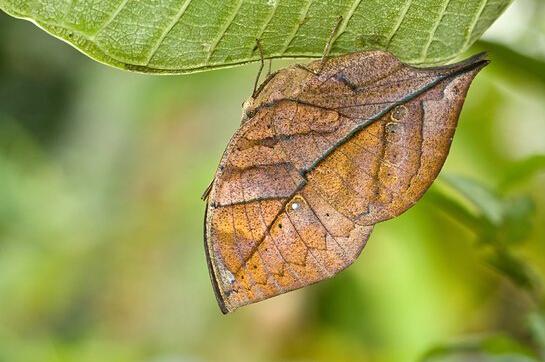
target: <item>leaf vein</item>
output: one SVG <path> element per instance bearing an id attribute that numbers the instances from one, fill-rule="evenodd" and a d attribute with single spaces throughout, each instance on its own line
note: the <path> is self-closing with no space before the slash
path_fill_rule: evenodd
<path id="1" fill-rule="evenodd" d="M 90 40 L 94 41 L 94 40 L 99 33 L 110 25 L 119 14 L 125 7 L 129 1 L 130 0 L 123 0 L 120 4 L 107 20 L 91 35 L 89 37 Z"/>
<path id="2" fill-rule="evenodd" d="M 284 55 L 289 48 L 296 36 L 296 35 L 302 26 L 308 14 L 310 7 L 314 1 L 315 0 L 308 0 L 307 4 L 301 13 L 301 15 L 297 23 L 295 28 L 290 33 L 288 37 L 288 40 L 283 47 L 279 53 Z"/>
<path id="3" fill-rule="evenodd" d="M 472 21 L 467 31 L 467 37 L 462 48 L 462 50 L 464 50 L 468 48 L 469 44 L 471 41 L 473 32 L 474 32 L 476 26 L 488 3 L 488 0 L 482 0 L 478 11 Z"/>
<path id="4" fill-rule="evenodd" d="M 405 4 L 400 13 L 400 14 L 396 20 L 396 22 L 393 27 L 387 38 L 385 47 L 388 48 L 393 38 L 398 31 L 399 31 L 400 27 L 404 20 L 412 4 L 412 0 L 408 0 Z"/>
<path id="5" fill-rule="evenodd" d="M 256 36 L 256 39 L 261 39 L 262 36 L 266 30 L 275 15 L 278 8 L 278 5 L 280 0 L 276 0 L 274 4 L 272 10 L 265 20 L 260 30 Z M 253 48 L 252 50 L 252 55 L 253 53 Z"/>
<path id="6" fill-rule="evenodd" d="M 210 46 L 204 65 L 208 65 L 212 56 L 221 40 L 222 40 L 233 21 L 238 14 L 241 7 L 244 1 L 245 0 L 238 0 L 237 4 L 234 10 L 228 20 L 223 26 L 220 30 L 219 35 Z"/>
<path id="7" fill-rule="evenodd" d="M 192 0 L 185 0 L 180 9 L 177 13 L 173 19 L 164 30 L 153 47 L 151 48 L 149 53 L 146 59 L 145 65 L 148 66 L 154 56 L 160 47 L 163 43 L 165 39 L 172 30 L 178 23 L 186 11 L 190 4 Z"/>
<path id="8" fill-rule="evenodd" d="M 447 8 L 451 0 L 446 0 L 443 4 L 437 20 L 432 28 L 430 32 L 430 35 L 421 52 L 420 57 L 420 61 L 424 61 L 426 58 L 428 54 L 429 48 L 434 39 L 436 32 L 442 21 L 447 12 L 446 11 Z"/>
<path id="9" fill-rule="evenodd" d="M 344 16 L 343 21 L 335 37 L 332 42 L 333 45 L 339 37 L 344 33 L 347 27 L 349 22 L 353 16 L 360 4 L 362 0 L 355 0 L 349 8 L 347 14 Z"/>

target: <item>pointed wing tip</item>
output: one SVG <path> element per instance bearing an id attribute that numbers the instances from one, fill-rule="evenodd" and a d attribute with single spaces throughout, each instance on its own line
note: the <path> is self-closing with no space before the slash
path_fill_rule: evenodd
<path id="1" fill-rule="evenodd" d="M 490 59 L 488 59 L 488 53 L 487 51 L 483 51 L 471 57 L 467 60 L 468 62 L 469 63 L 481 68 L 489 64 L 490 63 Z"/>
<path id="2" fill-rule="evenodd" d="M 472 60 L 479 61 L 484 60 L 489 62 L 488 57 L 488 52 L 486 51 L 482 51 L 469 58 L 468 59 L 468 60 Z"/>
<path id="3" fill-rule="evenodd" d="M 417 68 L 422 69 L 442 71 L 450 72 L 455 73 L 460 73 L 472 71 L 481 69 L 490 63 L 487 52 L 484 51 L 461 61 L 455 63 L 433 67 L 425 68 Z"/>
<path id="4" fill-rule="evenodd" d="M 465 71 L 480 70 L 490 63 L 490 61 L 488 58 L 488 54 L 485 50 L 460 62 L 450 65 L 453 67 Z"/>

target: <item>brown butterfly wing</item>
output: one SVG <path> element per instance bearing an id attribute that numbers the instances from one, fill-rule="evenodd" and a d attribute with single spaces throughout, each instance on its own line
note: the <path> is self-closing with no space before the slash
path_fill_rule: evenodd
<path id="1" fill-rule="evenodd" d="M 394 56 L 384 52 L 367 52 L 348 55 L 331 60 L 319 76 L 300 68 L 290 68 L 279 72 L 266 84 L 247 111 L 248 118 L 232 139 L 223 156 L 209 195 L 205 224 L 206 247 L 210 270 L 219 304 L 224 312 L 331 277 L 352 263 L 360 253 L 375 223 L 397 216 L 415 203 L 435 179 L 447 155 L 461 107 L 471 80 L 486 63 L 480 56 L 452 66 L 428 69 L 417 69 L 401 64 Z M 316 62 L 309 66 L 315 69 L 320 65 Z"/>
<path id="2" fill-rule="evenodd" d="M 215 280 L 217 296 L 223 311 L 228 312 L 240 306 L 274 296 L 316 282 L 333 275 L 352 263 L 360 253 L 373 227 L 358 225 L 339 212 L 322 197 L 318 191 L 308 188 L 303 191 L 303 179 L 301 175 L 301 160 L 295 158 L 289 138 L 302 136 L 306 131 L 290 127 L 287 123 L 303 115 L 297 113 L 298 105 L 292 102 L 294 106 L 281 102 L 276 106 L 262 110 L 238 131 L 226 151 L 209 197 L 206 221 L 206 235 L 210 266 Z M 263 134 L 254 131 L 259 127 L 268 130 Z"/>

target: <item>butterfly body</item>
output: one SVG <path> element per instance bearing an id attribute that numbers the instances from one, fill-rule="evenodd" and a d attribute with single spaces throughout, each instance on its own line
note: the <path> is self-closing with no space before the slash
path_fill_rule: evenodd
<path id="1" fill-rule="evenodd" d="M 295 66 L 280 71 L 270 77 L 244 105 L 242 123 L 225 150 L 208 196 L 205 223 L 205 245 L 210 272 L 219 305 L 224 312 L 329 278 L 348 266 L 358 257 L 376 223 L 397 216 L 415 203 L 435 179 L 447 155 L 465 95 L 472 79 L 487 62 L 481 55 L 447 67 L 420 69 L 401 64 L 392 54 L 380 51 L 350 54 L 329 60 L 324 66 L 318 61 L 309 64 L 307 69 Z"/>

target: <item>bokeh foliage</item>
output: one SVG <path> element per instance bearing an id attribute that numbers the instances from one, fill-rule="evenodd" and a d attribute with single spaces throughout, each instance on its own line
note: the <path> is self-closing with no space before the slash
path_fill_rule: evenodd
<path id="1" fill-rule="evenodd" d="M 0 361 L 371 361 L 537 361 L 545 359 L 545 323 L 542 282 L 545 271 L 545 201 L 544 186 L 545 122 L 544 40 L 545 9 L 541 2 L 527 0 L 517 10 L 529 24 L 523 31 L 479 45 L 473 50 L 489 49 L 492 62 L 477 78 L 469 92 L 452 149 L 440 179 L 417 205 L 399 218 L 378 225 L 358 261 L 335 279 L 221 316 L 209 283 L 203 249 L 202 224 L 204 206 L 198 197 L 209 182 L 227 140 L 239 124 L 241 103 L 251 91 L 257 67 L 253 66 L 175 77 L 154 77 L 121 72 L 93 62 L 25 22 L 0 15 L 0 73 L 2 81 L 0 85 Z"/>

